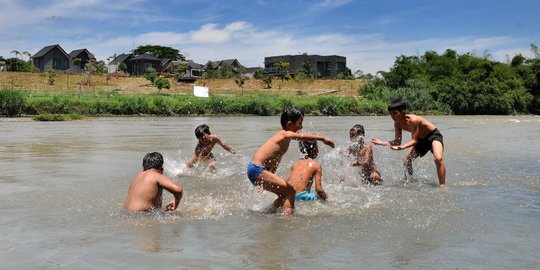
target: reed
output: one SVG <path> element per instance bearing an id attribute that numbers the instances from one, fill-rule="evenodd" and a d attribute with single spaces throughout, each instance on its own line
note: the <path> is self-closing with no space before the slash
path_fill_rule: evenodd
<path id="1" fill-rule="evenodd" d="M 359 97 L 319 96 L 287 96 L 267 94 L 255 94 L 234 96 L 214 95 L 208 98 L 200 98 L 188 95 L 174 94 L 141 94 L 127 95 L 119 94 L 113 91 L 54 94 L 40 92 L 36 93 L 25 91 L 15 91 L 17 96 L 23 103 L 20 110 L 22 114 L 31 115 L 43 115 L 56 114 L 67 115 L 71 114 L 93 116 L 122 115 L 145 115 L 168 116 L 195 115 L 258 115 L 267 116 L 280 114 L 285 107 L 292 106 L 296 107 L 311 115 L 381 115 L 386 114 L 386 103 L 381 101 L 374 101 Z"/>

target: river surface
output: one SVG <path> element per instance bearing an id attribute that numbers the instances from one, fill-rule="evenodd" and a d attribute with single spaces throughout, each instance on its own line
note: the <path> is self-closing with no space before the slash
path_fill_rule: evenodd
<path id="1" fill-rule="evenodd" d="M 349 145 L 348 130 L 357 123 L 365 126 L 366 136 L 393 139 L 393 123 L 390 117 L 305 117 L 303 132 L 320 134 L 336 140 L 336 150 L 319 143 L 319 160 L 323 166 L 323 185 L 332 201 L 324 203 L 318 201 L 297 203 L 294 218 L 261 212 L 276 198 L 272 193 L 258 193 L 247 179 L 245 169 L 248 161 L 258 148 L 280 128 L 278 117 L 243 117 L 127 118 L 102 118 L 65 122 L 34 122 L 25 118 L 0 118 L 0 269 L 363 269 L 539 269 L 540 262 L 540 116 L 428 116 L 444 135 L 447 171 L 446 188 L 439 188 L 432 153 L 414 161 L 414 179 L 405 179 L 402 161 L 406 153 L 379 146 L 374 147 L 374 157 L 384 180 L 382 187 L 362 184 L 353 168 L 341 166 L 339 151 Z M 171 213 L 128 215 L 120 210 L 133 176 L 141 170 L 143 155 L 154 150 L 165 156 L 165 174 L 184 187 L 184 196 L 177 210 Z M 211 131 L 246 156 L 232 155 L 217 145 L 213 151 L 218 161 L 218 171 L 210 172 L 203 163 L 188 171 L 184 164 L 191 157 L 196 141 L 193 130 L 200 124 L 208 124 Z M 300 157 L 297 145 L 293 141 L 278 170 L 278 175 L 285 176 L 295 160 Z M 164 203 L 172 198 L 164 191 Z M 411 137 L 406 132 L 404 142 Z"/>

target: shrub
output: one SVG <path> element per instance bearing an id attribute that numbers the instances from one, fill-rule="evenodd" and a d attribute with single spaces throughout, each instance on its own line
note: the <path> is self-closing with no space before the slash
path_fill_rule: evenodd
<path id="1" fill-rule="evenodd" d="M 19 115 L 22 113 L 25 103 L 26 97 L 22 91 L 16 90 L 0 90 L 0 114 L 5 115 L 9 117 Z"/>

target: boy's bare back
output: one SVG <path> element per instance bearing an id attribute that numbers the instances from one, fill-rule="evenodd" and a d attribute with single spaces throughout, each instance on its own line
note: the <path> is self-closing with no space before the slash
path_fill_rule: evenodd
<path id="1" fill-rule="evenodd" d="M 147 170 L 140 173 L 134 177 L 129 188 L 127 197 L 124 203 L 124 209 L 131 211 L 145 211 L 162 208 L 162 189 L 158 183 L 160 178 L 165 176 L 153 170 Z"/>
<path id="2" fill-rule="evenodd" d="M 275 173 L 280 162 L 283 156 L 288 150 L 291 139 L 292 131 L 280 130 L 264 144 L 262 145 L 253 157 L 252 162 L 265 166 L 268 171 Z"/>

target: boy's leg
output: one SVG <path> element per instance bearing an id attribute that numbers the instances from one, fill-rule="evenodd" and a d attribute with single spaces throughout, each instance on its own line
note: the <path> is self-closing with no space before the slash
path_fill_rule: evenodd
<path id="1" fill-rule="evenodd" d="M 278 176 L 266 170 L 261 172 L 257 178 L 257 182 L 265 189 L 278 195 L 278 199 L 273 203 L 274 207 L 278 207 L 279 205 L 283 204 L 285 214 L 292 214 L 294 209 L 294 200 L 295 192 L 294 188 L 285 181 Z"/>
<path id="2" fill-rule="evenodd" d="M 217 166 L 217 162 L 216 160 L 212 158 L 213 159 L 210 159 L 209 167 L 211 171 L 212 171 L 216 170 Z"/>
<path id="3" fill-rule="evenodd" d="M 406 170 L 406 177 L 407 179 L 412 178 L 413 172 L 412 161 L 418 156 L 415 151 L 413 147 L 405 157 L 404 166 Z"/>
<path id="4" fill-rule="evenodd" d="M 434 160 L 436 167 L 440 186 L 444 186 L 445 184 L 446 169 L 443 157 L 443 147 L 442 143 L 436 140 L 435 139 L 432 143 L 432 151 L 434 158 Z"/>

